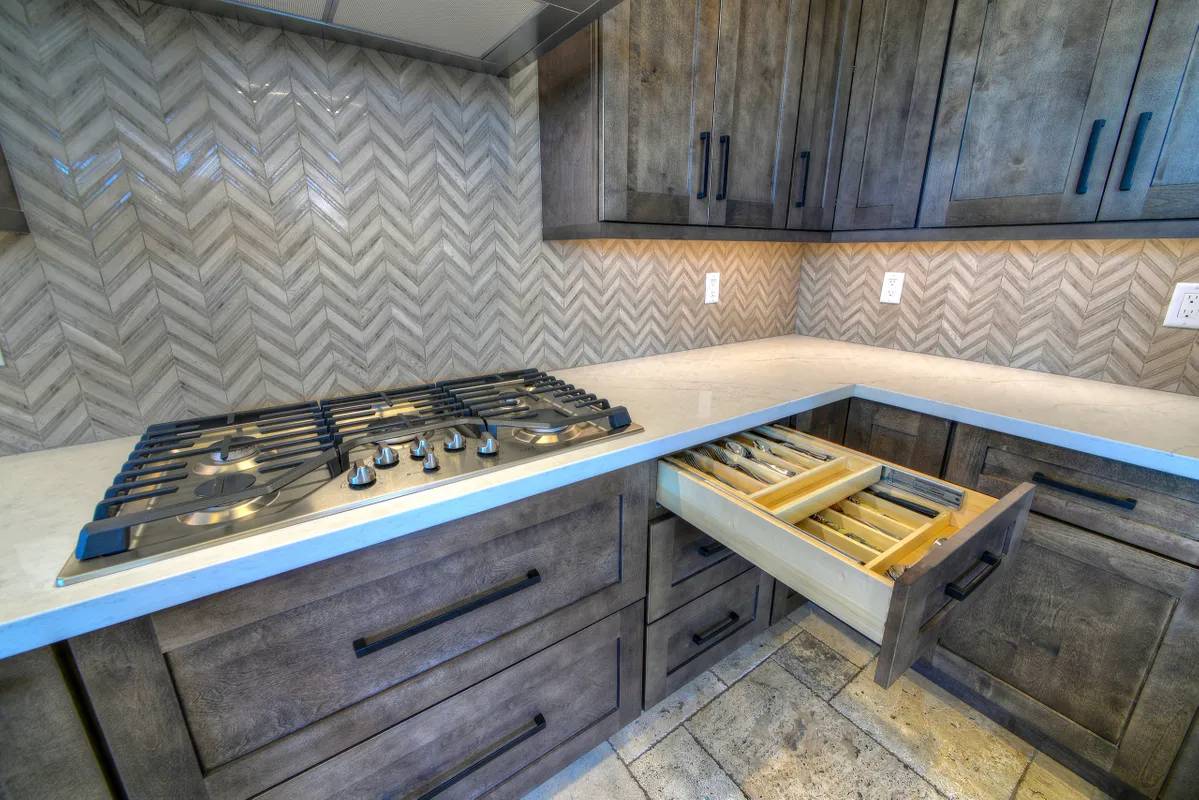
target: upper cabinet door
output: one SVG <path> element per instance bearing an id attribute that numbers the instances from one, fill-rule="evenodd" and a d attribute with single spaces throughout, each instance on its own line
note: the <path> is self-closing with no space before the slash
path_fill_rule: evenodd
<path id="1" fill-rule="evenodd" d="M 716 142 L 712 141 L 712 107 L 715 85 L 719 0 L 627 0 L 603 16 L 601 31 L 602 111 L 603 126 L 601 219 L 614 221 L 707 225 L 709 196 L 715 190 Z"/>
<path id="2" fill-rule="evenodd" d="M 1103 186 L 1153 10 L 1154 0 L 960 0 L 954 20 L 919 221 L 921 227 L 1082 222 L 1096 220 Z"/>
<path id="3" fill-rule="evenodd" d="M 1159 0 L 1107 183 L 1099 216 L 1101 220 L 1124 220 L 1199 217 L 1199 0 Z"/>
<path id="4" fill-rule="evenodd" d="M 787 218 L 791 170 L 810 0 L 725 0 L 721 3 L 713 155 L 713 191 L 708 222 L 713 225 L 784 228 Z"/>
<path id="5" fill-rule="evenodd" d="M 804 70 L 794 152 L 790 204 L 787 227 L 791 229 L 830 230 L 833 226 L 849 93 L 861 0 L 811 0 Z"/>
<path id="6" fill-rule="evenodd" d="M 911 228 L 915 225 L 954 0 L 864 0 L 859 27 L 835 217 L 836 230 L 856 229 Z"/>

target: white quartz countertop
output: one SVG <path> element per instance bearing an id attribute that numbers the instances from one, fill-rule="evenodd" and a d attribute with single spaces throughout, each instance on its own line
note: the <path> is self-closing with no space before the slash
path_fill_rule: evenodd
<path id="1" fill-rule="evenodd" d="M 0 658 L 361 548 L 671 452 L 719 436 L 853 395 L 1188 477 L 1199 478 L 1199 398 L 801 336 L 775 338 L 552 372 L 627 409 L 645 431 L 314 520 L 251 536 L 61 588 L 53 582 L 96 504 L 134 444 L 130 438 L 0 458 L 0 544 L 6 556 L 0 563 Z"/>

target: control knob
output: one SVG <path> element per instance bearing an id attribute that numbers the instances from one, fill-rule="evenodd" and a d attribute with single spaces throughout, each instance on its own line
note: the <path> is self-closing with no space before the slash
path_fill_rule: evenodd
<path id="1" fill-rule="evenodd" d="M 422 435 L 415 440 L 410 447 L 410 454 L 413 459 L 424 459 L 429 449 L 427 439 Z"/>
<path id="2" fill-rule="evenodd" d="M 498 456 L 499 446 L 498 440 L 492 434 L 488 433 L 478 447 L 477 453 L 482 456 Z"/>
<path id="3" fill-rule="evenodd" d="M 438 460 L 434 451 L 430 450 L 423 460 L 422 467 L 425 472 L 433 472 L 439 470 L 439 465 Z"/>
<path id="4" fill-rule="evenodd" d="M 456 452 L 461 451 L 465 448 L 465 444 L 462 435 L 459 431 L 455 430 L 445 439 L 444 447 L 447 452 Z"/>
<path id="5" fill-rule="evenodd" d="M 374 484 L 376 480 L 376 474 L 374 469 L 369 465 L 361 461 L 356 461 L 352 465 L 348 474 L 348 484 L 350 488 L 356 489 L 360 489 L 368 487 Z"/>
<path id="6" fill-rule="evenodd" d="M 383 468 L 393 467 L 398 463 L 399 457 L 395 449 L 389 445 L 380 444 L 377 448 L 373 461 L 376 467 Z"/>

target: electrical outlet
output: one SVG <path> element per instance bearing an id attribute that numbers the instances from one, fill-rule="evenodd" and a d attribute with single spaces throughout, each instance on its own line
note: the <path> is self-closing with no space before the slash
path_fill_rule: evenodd
<path id="1" fill-rule="evenodd" d="M 1173 327 L 1199 329 L 1199 283 L 1177 283 L 1163 324 L 1167 327 Z"/>
<path id="2" fill-rule="evenodd" d="M 719 303 L 720 285 L 720 273 L 706 273 L 705 284 L 705 291 L 704 300 L 705 304 Z"/>
<path id="3" fill-rule="evenodd" d="M 884 274 L 880 296 L 880 302 L 888 304 L 899 304 L 901 300 L 905 274 L 901 272 L 888 272 Z"/>

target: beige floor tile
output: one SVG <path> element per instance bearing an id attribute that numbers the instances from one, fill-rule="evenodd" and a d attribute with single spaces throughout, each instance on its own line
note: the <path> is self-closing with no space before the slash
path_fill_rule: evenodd
<path id="1" fill-rule="evenodd" d="M 807 631 L 856 666 L 863 667 L 878 653 L 879 647 L 864 636 L 830 615 L 824 610 L 809 602 L 790 614 L 788 618 L 801 628 Z"/>
<path id="2" fill-rule="evenodd" d="M 1110 800 L 1110 796 L 1067 769 L 1044 753 L 1038 752 L 1018 788 L 1014 800 Z"/>
<path id="3" fill-rule="evenodd" d="M 921 676 L 910 671 L 885 690 L 875 682 L 871 663 L 832 702 L 833 706 L 889 749 L 950 798 L 965 800 L 1008 800 L 1035 751 L 1032 747 Z"/>
<path id="4" fill-rule="evenodd" d="M 685 728 L 678 728 L 629 766 L 651 800 L 745 800 L 745 795 L 720 767 L 699 745 Z"/>
<path id="5" fill-rule="evenodd" d="M 710 670 L 727 685 L 731 685 L 765 660 L 799 633 L 800 629 L 793 623 L 785 619 L 761 633 L 713 666 Z"/>
<path id="6" fill-rule="evenodd" d="M 569 766 L 526 796 L 525 800 L 612 800 L 645 800 L 645 795 L 623 763 L 609 744 L 605 742 L 579 758 Z"/>
<path id="7" fill-rule="evenodd" d="M 635 760 L 656 743 L 667 736 L 672 730 L 722 692 L 726 687 L 714 674 L 706 671 L 641 715 L 638 719 L 623 728 L 615 734 L 609 740 L 626 763 Z"/>
<path id="8" fill-rule="evenodd" d="M 906 800 L 910 798 L 936 798 L 936 793 L 928 783 L 825 703 L 772 659 L 763 663 L 692 718 L 685 726 L 753 800 L 826 800 L 830 798 L 856 798 L 862 800 Z"/>
<path id="9" fill-rule="evenodd" d="M 807 631 L 801 629 L 795 637 L 774 654 L 774 659 L 790 673 L 811 689 L 824 700 L 829 700 L 848 683 L 853 679 L 860 669 Z"/>

